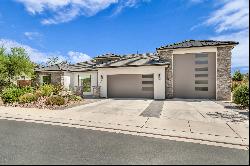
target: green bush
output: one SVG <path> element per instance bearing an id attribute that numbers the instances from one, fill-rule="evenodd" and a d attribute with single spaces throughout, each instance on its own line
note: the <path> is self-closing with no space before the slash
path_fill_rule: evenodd
<path id="1" fill-rule="evenodd" d="M 232 84 L 231 91 L 233 92 L 236 88 L 242 84 L 242 82 L 240 81 L 233 81 Z"/>
<path id="2" fill-rule="evenodd" d="M 243 82 L 244 83 L 249 84 L 249 74 L 247 72 L 245 75 L 244 73 Z"/>
<path id="3" fill-rule="evenodd" d="M 63 90 L 63 86 L 61 85 L 53 85 L 53 94 L 55 95 L 59 95 L 59 93 Z"/>
<path id="4" fill-rule="evenodd" d="M 53 94 L 54 90 L 54 86 L 50 84 L 46 84 L 42 85 L 39 89 L 41 92 L 43 97 L 44 96 L 51 96 Z"/>
<path id="5" fill-rule="evenodd" d="M 242 81 L 244 76 L 245 75 L 241 74 L 242 73 L 238 70 L 234 72 L 236 73 L 233 74 L 232 80 L 235 81 Z"/>
<path id="6" fill-rule="evenodd" d="M 59 96 L 55 96 L 57 95 L 53 96 L 50 96 L 46 101 L 46 105 L 58 105 L 58 106 L 66 104 L 65 103 L 65 99 L 63 97 Z"/>
<path id="7" fill-rule="evenodd" d="M 233 99 L 234 103 L 239 104 L 245 107 L 249 107 L 249 88 L 246 84 L 242 84 L 238 86 L 238 88 L 237 86 L 233 92 Z"/>
<path id="8" fill-rule="evenodd" d="M 33 88 L 31 87 L 26 87 L 20 88 L 16 87 L 12 86 L 14 87 L 9 87 L 4 89 L 1 95 L 1 97 L 4 103 L 10 103 L 17 102 L 19 101 L 19 97 L 25 94 L 26 93 L 31 93 L 33 92 Z"/>
<path id="9" fill-rule="evenodd" d="M 63 89 L 64 88 L 60 85 L 45 84 L 43 85 L 38 89 L 42 92 L 42 96 L 48 96 L 55 95 L 59 95 L 59 94 Z"/>
<path id="10" fill-rule="evenodd" d="M 67 98 L 71 101 L 79 101 L 83 99 L 79 96 L 75 95 L 71 95 Z"/>
<path id="11" fill-rule="evenodd" d="M 37 100 L 38 98 L 33 94 L 31 93 L 27 93 L 19 97 L 19 103 L 30 103 Z"/>

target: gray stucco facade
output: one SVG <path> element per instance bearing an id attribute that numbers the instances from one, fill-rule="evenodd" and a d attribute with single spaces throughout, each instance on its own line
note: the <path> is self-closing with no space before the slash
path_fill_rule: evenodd
<path id="1" fill-rule="evenodd" d="M 233 48 L 233 46 L 219 46 L 221 47 L 216 47 L 217 51 L 217 53 L 215 50 L 216 56 L 216 100 L 221 100 L 230 101 L 231 99 L 231 52 Z M 165 49 L 158 51 L 159 57 L 170 62 L 170 66 L 166 68 L 166 81 L 165 85 L 166 93 L 166 98 L 173 98 L 174 94 L 173 93 L 174 89 L 173 80 L 174 73 L 173 68 L 173 49 L 168 49 L 164 50 Z"/>

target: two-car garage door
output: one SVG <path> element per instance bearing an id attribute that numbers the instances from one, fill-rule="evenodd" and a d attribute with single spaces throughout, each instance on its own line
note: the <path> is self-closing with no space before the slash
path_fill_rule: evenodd
<path id="1" fill-rule="evenodd" d="M 109 99 L 110 98 L 154 98 L 154 86 L 153 75 L 132 74 L 131 74 L 120 74 L 116 75 L 108 75 L 107 78 L 107 82 L 108 88 L 107 90 Z"/>

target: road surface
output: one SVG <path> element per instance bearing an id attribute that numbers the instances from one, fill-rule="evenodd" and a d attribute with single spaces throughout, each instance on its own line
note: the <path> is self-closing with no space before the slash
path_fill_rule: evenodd
<path id="1" fill-rule="evenodd" d="M 14 121 L 0 120 L 0 164 L 249 164 L 249 151 L 219 147 L 198 144 L 172 141 L 168 140 L 121 134 L 90 130 L 48 125 Z"/>

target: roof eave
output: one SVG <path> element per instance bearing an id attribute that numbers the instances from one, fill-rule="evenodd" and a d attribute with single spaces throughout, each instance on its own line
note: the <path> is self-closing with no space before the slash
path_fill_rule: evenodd
<path id="1" fill-rule="evenodd" d="M 156 48 L 157 51 L 167 50 L 171 50 L 184 49 L 192 48 L 207 47 L 224 47 L 222 46 L 226 47 L 224 46 L 230 46 L 234 47 L 240 43 L 238 42 L 237 42 L 233 44 L 222 44 L 216 45 L 204 46 L 206 45 L 202 46 L 194 46 L 186 47 L 172 48 L 163 48 L 165 47 Z"/>

